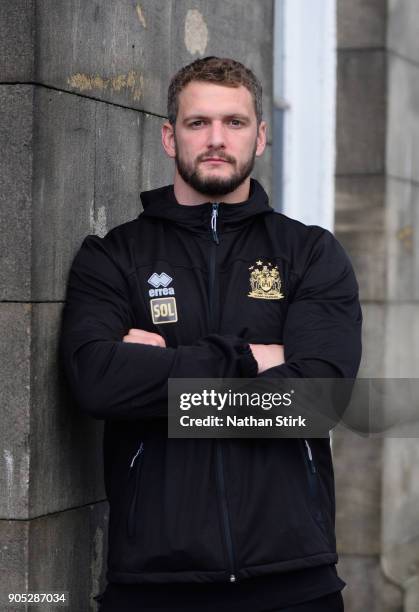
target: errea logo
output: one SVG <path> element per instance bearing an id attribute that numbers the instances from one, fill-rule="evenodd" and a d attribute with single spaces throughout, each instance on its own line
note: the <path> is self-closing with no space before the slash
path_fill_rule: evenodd
<path id="1" fill-rule="evenodd" d="M 156 297 L 161 296 L 174 295 L 175 293 L 174 288 L 169 286 L 174 279 L 164 272 L 160 274 L 154 272 L 148 280 L 148 283 L 154 287 L 154 289 L 149 289 L 149 297 Z"/>
<path id="2" fill-rule="evenodd" d="M 150 306 L 153 323 L 157 325 L 168 323 L 176 323 L 178 319 L 176 301 L 176 297 L 160 297 L 163 296 L 174 296 L 175 292 L 174 288 L 169 286 L 174 279 L 164 272 L 159 274 L 155 272 L 148 278 L 148 283 L 153 286 L 153 289 L 149 289 L 149 296 L 154 299 L 150 299 Z"/>
<path id="3" fill-rule="evenodd" d="M 173 279 L 167 274 L 164 272 L 160 273 L 162 274 L 153 273 L 148 280 L 149 284 L 151 284 L 153 287 L 158 288 L 161 286 L 166 287 L 171 283 Z"/>

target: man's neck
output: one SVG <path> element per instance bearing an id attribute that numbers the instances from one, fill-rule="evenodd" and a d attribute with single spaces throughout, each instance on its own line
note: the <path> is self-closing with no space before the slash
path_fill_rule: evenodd
<path id="1" fill-rule="evenodd" d="M 222 202 L 231 204 L 244 202 L 249 198 L 250 190 L 250 177 L 249 177 L 233 191 L 227 194 L 216 196 L 201 193 L 197 191 L 191 186 L 184 181 L 176 170 L 174 180 L 174 192 L 176 199 L 179 204 L 192 206 L 208 202 Z"/>

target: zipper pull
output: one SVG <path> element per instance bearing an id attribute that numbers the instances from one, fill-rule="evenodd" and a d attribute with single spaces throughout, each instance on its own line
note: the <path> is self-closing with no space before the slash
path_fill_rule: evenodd
<path id="1" fill-rule="evenodd" d="M 135 454 L 131 460 L 130 469 L 133 468 L 133 467 L 138 456 L 142 453 L 144 449 L 144 445 L 142 441 L 140 445 L 140 446 Z"/>
<path id="2" fill-rule="evenodd" d="M 219 240 L 217 232 L 217 226 L 218 210 L 219 204 L 217 203 L 213 203 L 212 206 L 211 225 L 212 237 L 214 241 L 217 245 L 219 244 Z"/>
<path id="3" fill-rule="evenodd" d="M 232 583 L 236 582 L 236 578 L 235 574 L 231 574 L 230 577 L 230 582 Z"/>
<path id="4" fill-rule="evenodd" d="M 305 439 L 304 441 L 307 448 L 307 451 L 310 464 L 311 470 L 313 474 L 316 473 L 316 468 L 314 464 L 312 453 L 310 446 L 307 440 Z"/>

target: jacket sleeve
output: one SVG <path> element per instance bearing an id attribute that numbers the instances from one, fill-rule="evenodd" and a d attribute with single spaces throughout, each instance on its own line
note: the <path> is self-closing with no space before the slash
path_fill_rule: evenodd
<path id="1" fill-rule="evenodd" d="M 247 343 L 242 338 L 212 334 L 193 345 L 174 348 L 164 348 L 132 343 L 126 343 L 121 340 L 135 324 L 126 277 L 105 246 L 105 239 L 89 235 L 84 241 L 74 261 L 70 272 L 62 321 L 60 341 L 60 356 L 70 388 L 81 409 L 96 418 L 133 419 L 167 417 L 167 381 L 169 377 L 180 378 L 193 378 L 252 377 L 257 375 L 257 364 Z"/>
<path id="2" fill-rule="evenodd" d="M 361 337 L 362 315 L 358 297 L 358 285 L 349 259 L 341 246 L 331 233 L 325 230 L 317 240 L 312 249 L 306 264 L 299 274 L 299 278 L 290 302 L 284 328 L 283 340 L 285 355 L 285 364 L 268 369 L 260 376 L 277 378 L 355 378 L 358 370 L 361 356 Z"/>

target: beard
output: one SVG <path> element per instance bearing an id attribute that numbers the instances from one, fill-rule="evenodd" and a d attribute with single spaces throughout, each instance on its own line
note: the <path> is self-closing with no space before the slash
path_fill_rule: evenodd
<path id="1" fill-rule="evenodd" d="M 248 159 L 238 167 L 236 160 L 230 156 L 226 155 L 222 152 L 210 151 L 197 157 L 194 163 L 188 163 L 183 160 L 179 152 L 179 148 L 176 141 L 176 148 L 175 162 L 178 171 L 183 180 L 201 194 L 212 196 L 223 196 L 230 193 L 240 186 L 250 174 L 254 167 L 257 145 L 256 141 L 252 152 Z M 212 155 L 213 155 L 232 164 L 234 171 L 229 177 L 224 177 L 204 175 L 199 168 L 199 163 Z"/>

